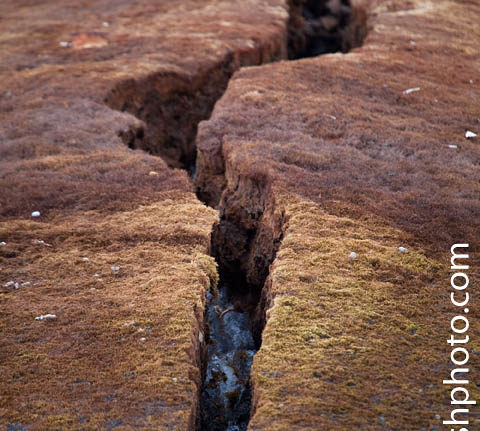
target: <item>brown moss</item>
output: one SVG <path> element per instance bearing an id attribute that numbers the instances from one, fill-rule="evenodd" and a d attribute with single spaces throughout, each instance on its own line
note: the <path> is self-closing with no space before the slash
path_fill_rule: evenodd
<path id="1" fill-rule="evenodd" d="M 120 420 L 125 427 L 174 425 L 185 430 L 195 421 L 197 388 L 201 381 L 199 332 L 202 324 L 205 290 L 210 288 L 214 267 L 205 271 L 191 259 L 195 255 L 206 262 L 211 227 L 216 213 L 200 204 L 191 193 L 173 195 L 166 193 L 158 203 L 109 216 L 93 211 L 71 216 L 50 218 L 49 222 L 9 221 L 0 224 L 0 236 L 23 251 L 3 265 L 1 284 L 9 280 L 29 281 L 31 285 L 1 293 L 3 345 L 0 372 L 3 377 L 0 414 L 4 423 L 22 423 L 33 429 L 64 427 L 71 429 L 98 429 Z M 56 313 L 57 320 L 37 322 L 34 317 L 48 313 Z M 120 266 L 119 272 L 113 272 L 111 266 Z"/>

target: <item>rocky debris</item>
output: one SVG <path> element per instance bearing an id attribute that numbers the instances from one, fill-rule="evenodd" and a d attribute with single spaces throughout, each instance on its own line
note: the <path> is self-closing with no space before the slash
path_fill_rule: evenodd
<path id="1" fill-rule="evenodd" d="M 467 130 L 465 134 L 465 138 L 470 139 L 477 137 L 477 134 L 471 131 Z"/>
<path id="2" fill-rule="evenodd" d="M 18 289 L 20 286 L 18 282 L 12 281 L 7 281 L 9 282 L 5 283 L 4 287 L 8 288 L 11 287 L 15 287 L 13 288 Z"/>

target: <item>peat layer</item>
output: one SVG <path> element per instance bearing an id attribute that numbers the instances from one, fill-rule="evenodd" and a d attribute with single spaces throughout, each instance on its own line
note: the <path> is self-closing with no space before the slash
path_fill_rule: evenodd
<path id="1" fill-rule="evenodd" d="M 274 259 L 287 224 L 284 215 L 277 210 L 271 186 L 265 176 L 246 177 L 228 166 L 221 154 L 216 154 L 209 160 L 197 159 L 197 145 L 209 145 L 202 141 L 202 134 L 197 135 L 198 123 L 210 117 L 216 102 L 223 94 L 233 73 L 243 66 L 285 59 L 296 59 L 347 50 L 360 45 L 366 33 L 366 16 L 363 10 L 353 9 L 348 0 L 315 1 L 311 0 L 292 0 L 289 5 L 289 16 L 285 46 L 270 51 L 269 55 L 252 55 L 241 58 L 229 51 L 220 63 L 193 76 L 161 72 L 152 74 L 141 80 L 125 80 L 116 85 L 105 98 L 105 103 L 113 109 L 129 112 L 145 123 L 145 127 L 122 135 L 123 142 L 131 149 L 138 148 L 163 158 L 170 167 L 187 169 L 194 180 L 197 195 L 204 203 L 219 210 L 221 220 L 212 228 L 211 251 L 219 266 L 220 282 L 218 292 L 207 294 L 206 327 L 206 348 L 202 360 L 203 388 L 198 388 L 201 392 L 200 413 L 197 418 L 197 429 L 215 431 L 237 431 L 246 430 L 252 409 L 249 375 L 254 354 L 261 346 L 261 334 L 264 326 L 267 302 L 262 296 L 262 289 L 268 280 L 269 268 Z"/>

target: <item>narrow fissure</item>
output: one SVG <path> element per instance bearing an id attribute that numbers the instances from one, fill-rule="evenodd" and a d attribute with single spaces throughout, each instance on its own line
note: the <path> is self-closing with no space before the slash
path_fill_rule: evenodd
<path id="1" fill-rule="evenodd" d="M 285 224 L 284 215 L 276 213 L 275 203 L 268 183 L 246 185 L 256 190 L 251 196 L 260 196 L 261 202 L 252 202 L 249 208 L 238 207 L 236 193 L 245 193 L 245 189 L 234 193 L 223 189 L 212 191 L 204 184 L 196 187 L 197 197 L 208 205 L 217 208 L 220 213 L 220 220 L 212 229 L 211 253 L 217 262 L 220 278 L 218 289 L 214 292 L 207 292 L 204 333 L 206 345 L 201 347 L 198 362 L 202 363 L 202 384 L 199 388 L 199 408 L 194 419 L 196 431 L 246 431 L 253 408 L 250 375 L 250 369 L 255 354 L 261 346 L 261 334 L 266 321 L 265 314 L 269 304 L 264 287 L 269 280 L 269 270 L 282 239 Z M 129 112 L 145 124 L 120 136 L 130 149 L 140 149 L 161 157 L 170 167 L 186 169 L 193 180 L 197 169 L 196 136 L 199 122 L 209 118 L 217 101 L 223 94 L 233 73 L 248 62 L 239 62 L 230 53 L 223 62 L 193 78 L 176 74 L 159 72 L 148 76 L 141 80 L 128 80 L 120 82 L 106 97 L 105 103 L 113 109 Z M 361 45 L 367 32 L 366 12 L 352 7 L 349 0 L 290 0 L 287 45 L 278 52 L 265 56 L 261 64 L 281 58 L 280 51 L 291 60 L 337 52 L 344 52 Z"/>

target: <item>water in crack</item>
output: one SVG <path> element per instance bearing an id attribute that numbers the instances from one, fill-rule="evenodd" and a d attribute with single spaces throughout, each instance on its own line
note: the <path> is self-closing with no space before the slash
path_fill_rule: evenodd
<path id="1" fill-rule="evenodd" d="M 207 311 L 207 320 L 209 329 L 208 352 L 206 374 L 202 394 L 202 431 L 246 431 L 250 417 L 251 395 L 249 380 L 250 370 L 256 350 L 252 329 L 252 325 L 250 313 L 235 311 L 232 299 L 227 285 L 223 281 L 217 295 L 207 294 L 208 306 Z"/>

